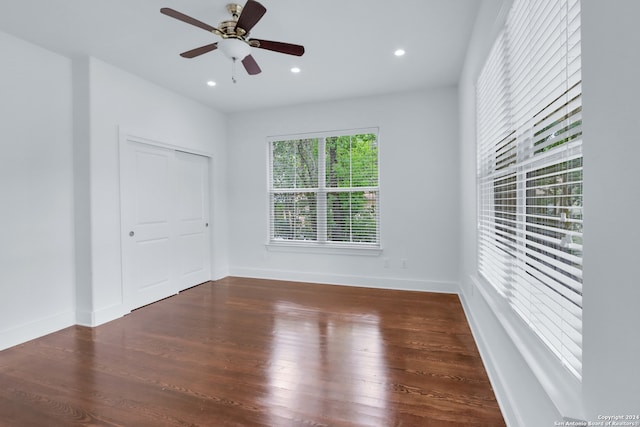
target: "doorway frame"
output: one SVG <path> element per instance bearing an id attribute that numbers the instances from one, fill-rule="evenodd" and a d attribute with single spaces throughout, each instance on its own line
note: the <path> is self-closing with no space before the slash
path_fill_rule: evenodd
<path id="1" fill-rule="evenodd" d="M 211 193 L 212 189 L 213 157 L 212 153 L 182 146 L 153 138 L 142 136 L 135 132 L 132 132 L 122 127 L 118 127 L 119 171 L 119 175 L 120 247 L 121 285 L 122 305 L 125 316 L 138 307 L 133 307 L 133 302 L 131 291 L 127 285 L 126 277 L 130 276 L 124 259 L 126 251 L 124 247 L 126 243 L 125 239 L 129 230 L 127 226 L 126 216 L 123 207 L 123 201 L 125 177 L 125 168 L 127 152 L 127 144 L 132 143 L 145 145 L 205 157 L 208 163 L 208 178 L 207 176 L 209 191 L 208 199 L 209 223 L 212 225 L 208 227 L 209 239 L 209 255 L 212 256 L 213 252 L 213 234 L 212 234 L 214 219 L 212 202 L 213 198 Z M 210 259 L 210 276 L 213 276 L 213 259 Z"/>

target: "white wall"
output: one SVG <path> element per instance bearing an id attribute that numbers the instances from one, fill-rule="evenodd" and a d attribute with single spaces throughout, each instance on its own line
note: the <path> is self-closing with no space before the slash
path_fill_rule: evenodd
<path id="1" fill-rule="evenodd" d="M 120 251 L 119 154 L 119 130 L 184 149 L 211 155 L 212 279 L 228 276 L 226 178 L 226 117 L 215 110 L 161 88 L 94 58 L 66 58 L 0 32 L 0 49 L 4 58 L 0 73 L 0 128 L 3 152 L 0 161 L 1 208 L 0 285 L 0 350 L 76 323 L 94 326 L 124 314 Z"/>
<path id="2" fill-rule="evenodd" d="M 638 165 L 640 150 L 637 130 L 640 93 L 640 84 L 638 80 L 640 35 L 637 19 L 640 14 L 640 3 L 635 0 L 617 0 L 609 2 L 594 0 L 583 0 L 583 89 L 584 151 L 584 305 L 583 328 L 584 398 L 589 417 L 594 420 L 598 415 L 640 414 L 640 282 L 637 269 L 639 256 L 640 228 L 634 224 L 640 208 Z"/>
<path id="3" fill-rule="evenodd" d="M 266 110 L 230 115 L 229 120 L 229 179 L 230 241 L 230 267 L 232 275 L 274 278 L 380 287 L 457 292 L 459 233 L 458 185 L 457 102 L 455 87 L 416 92 Z M 381 240 L 384 251 L 381 256 L 321 254 L 317 253 L 269 251 L 265 248 L 267 237 L 267 136 L 358 128 L 379 127 L 380 155 Z M 406 269 L 401 268 L 401 259 L 407 259 Z M 389 268 L 384 267 L 383 258 L 389 259 Z"/>
<path id="4" fill-rule="evenodd" d="M 70 325 L 75 322 L 73 219 L 73 145 L 71 80 L 72 68 L 70 60 L 0 32 L 0 51 L 3 55 L 0 70 L 0 136 L 1 140 L 0 173 L 0 349 L 4 348 Z"/>
<path id="5" fill-rule="evenodd" d="M 90 170 L 91 216 L 92 310 L 89 316 L 79 320 L 83 323 L 98 324 L 120 316 L 124 310 L 122 289 L 119 172 L 119 128 L 129 134 L 165 143 L 188 150 L 212 155 L 211 173 L 212 251 L 212 270 L 214 278 L 227 276 L 226 179 L 226 131 L 225 116 L 221 113 L 159 87 L 92 57 L 89 61 L 90 101 Z"/>
<path id="6" fill-rule="evenodd" d="M 640 206 L 636 160 L 640 153 L 635 128 L 640 92 L 637 76 L 640 59 L 637 54 L 640 38 L 635 21 L 640 12 L 640 3 L 634 0 L 617 0 L 613 2 L 582 0 L 583 95 L 585 184 L 584 193 L 585 219 L 584 223 L 583 368 L 582 389 L 577 386 L 573 397 L 582 408 L 584 419 L 598 422 L 598 415 L 640 414 L 640 388 L 638 315 L 640 302 L 640 288 L 635 267 L 640 233 L 639 228 L 629 226 Z M 562 421 L 561 414 L 533 372 L 544 364 L 541 357 L 525 360 L 501 322 L 509 314 L 494 306 L 480 293 L 482 280 L 477 274 L 476 231 L 475 130 L 475 81 L 501 24 L 500 10 L 510 4 L 510 0 L 485 0 L 479 15 L 460 83 L 461 169 L 462 250 L 461 279 L 462 299 L 497 396 L 509 425 L 538 427 Z"/>

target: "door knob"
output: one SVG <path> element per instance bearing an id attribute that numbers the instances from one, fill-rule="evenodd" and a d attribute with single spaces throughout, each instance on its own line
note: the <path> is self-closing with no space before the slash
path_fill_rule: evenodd
<path id="1" fill-rule="evenodd" d="M 133 237 L 135 233 L 133 232 L 135 231 L 130 231 L 129 234 L 129 236 Z"/>

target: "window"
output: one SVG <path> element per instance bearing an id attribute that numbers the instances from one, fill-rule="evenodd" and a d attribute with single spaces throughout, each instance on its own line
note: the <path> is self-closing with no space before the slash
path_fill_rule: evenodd
<path id="1" fill-rule="evenodd" d="M 293 139 L 272 139 L 269 143 L 270 244 L 303 244 L 311 246 L 325 246 L 379 248 L 379 191 L 378 168 L 378 143 L 377 130 L 369 129 L 361 131 L 315 134 Z"/>
<path id="2" fill-rule="evenodd" d="M 477 82 L 478 198 L 478 249 L 479 271 L 575 377 L 580 379 L 582 366 L 582 247 L 583 189 L 581 65 L 580 56 L 580 0 L 515 0 L 504 30 L 496 42 Z"/>

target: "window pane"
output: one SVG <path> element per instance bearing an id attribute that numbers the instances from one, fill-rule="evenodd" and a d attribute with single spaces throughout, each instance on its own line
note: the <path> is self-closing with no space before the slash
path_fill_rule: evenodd
<path id="1" fill-rule="evenodd" d="M 327 193 L 327 241 L 334 242 L 373 243 L 377 243 L 377 192 L 340 192 L 340 193 Z"/>
<path id="2" fill-rule="evenodd" d="M 317 197 L 316 193 L 273 193 L 272 198 L 273 213 L 272 220 L 272 239 L 277 240 L 317 240 Z"/>
<path id="3" fill-rule="evenodd" d="M 273 188 L 316 188 L 318 185 L 318 139 L 303 139 L 301 140 L 279 141 L 273 142 L 272 149 L 272 184 Z"/>
<path id="4" fill-rule="evenodd" d="M 578 158 L 573 160 L 559 163 L 535 170 L 527 174 L 527 213 L 526 226 L 529 256 L 542 258 L 542 263 L 548 264 L 550 268 L 582 284 L 582 279 L 574 273 L 574 269 L 582 270 L 582 158 Z M 575 290 L 577 294 L 582 294 L 580 290 Z"/>
<path id="5" fill-rule="evenodd" d="M 516 252 L 516 225 L 517 203 L 517 182 L 515 174 L 494 181 L 494 197 L 496 245 L 509 254 Z"/>
<path id="6" fill-rule="evenodd" d="M 360 243 L 373 243 L 377 242 L 377 192 L 355 192 L 351 193 L 352 215 L 352 241 Z"/>
<path id="7" fill-rule="evenodd" d="M 357 135 L 326 138 L 325 150 L 326 158 L 326 187 L 331 188 L 368 187 L 378 186 L 378 149 L 377 138 L 375 134 L 359 134 Z"/>

